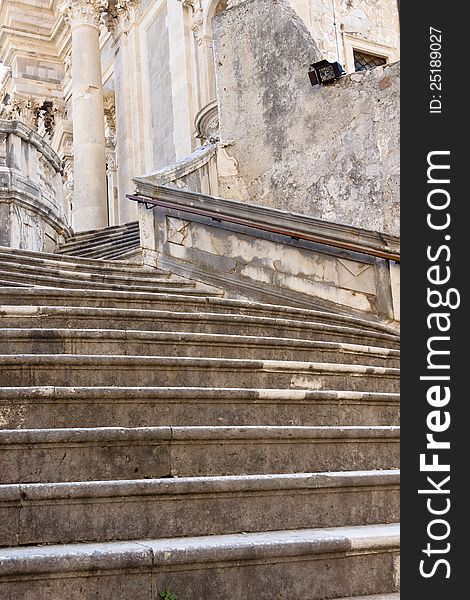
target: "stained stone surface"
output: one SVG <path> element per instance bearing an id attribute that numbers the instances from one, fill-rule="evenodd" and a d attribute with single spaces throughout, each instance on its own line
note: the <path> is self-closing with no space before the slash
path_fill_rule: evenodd
<path id="1" fill-rule="evenodd" d="M 322 58 L 316 44 L 305 25 L 285 0 L 248 0 L 214 17 L 214 45 L 222 140 L 235 142 L 226 151 L 237 160 L 239 176 L 220 177 L 219 195 L 253 202 L 315 216 L 326 220 L 394 234 L 399 233 L 399 206 L 398 185 L 399 163 L 399 64 L 393 64 L 345 77 L 333 85 L 311 87 L 308 77 L 309 65 Z"/>

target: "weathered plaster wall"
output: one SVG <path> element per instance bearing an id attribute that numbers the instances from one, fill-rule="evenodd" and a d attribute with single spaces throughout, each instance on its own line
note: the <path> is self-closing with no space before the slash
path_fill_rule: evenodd
<path id="1" fill-rule="evenodd" d="M 318 48 L 304 24 L 285 0 L 248 0 L 214 18 L 214 39 L 221 135 L 223 141 L 234 140 L 234 144 L 225 150 L 238 164 L 238 176 L 220 176 L 219 195 L 311 215 L 317 218 L 395 234 L 399 233 L 399 203 L 398 186 L 399 162 L 399 64 L 347 76 L 332 86 L 311 86 L 307 76 L 309 64 L 320 58 Z"/>

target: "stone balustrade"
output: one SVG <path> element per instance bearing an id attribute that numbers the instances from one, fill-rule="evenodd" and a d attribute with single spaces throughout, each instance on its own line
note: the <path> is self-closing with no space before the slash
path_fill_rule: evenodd
<path id="1" fill-rule="evenodd" d="M 136 178 L 137 194 L 129 198 L 139 202 L 139 219 L 144 264 L 173 272 L 181 276 L 205 282 L 224 291 L 229 298 L 266 302 L 352 315 L 398 325 L 400 318 L 399 289 L 400 265 L 400 245 L 397 237 L 321 220 L 308 216 L 185 190 L 182 186 L 162 185 L 162 178 Z"/>
<path id="2" fill-rule="evenodd" d="M 72 234 L 68 216 L 69 208 L 65 203 L 62 176 L 62 163 L 58 156 L 44 139 L 24 123 L 13 120 L 0 120 L 0 245 L 36 251 L 53 251 L 57 245 Z"/>

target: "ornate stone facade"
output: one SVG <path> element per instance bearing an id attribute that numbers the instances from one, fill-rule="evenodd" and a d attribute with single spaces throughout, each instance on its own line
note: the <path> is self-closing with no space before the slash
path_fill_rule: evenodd
<path id="1" fill-rule="evenodd" d="M 3 0 L 0 8 L 0 55 L 5 65 L 0 84 L 1 118 L 20 121 L 42 136 L 63 160 L 64 184 L 73 226 L 77 229 L 131 221 L 137 217 L 135 206 L 126 200 L 126 194 L 133 191 L 133 178 L 159 170 L 189 156 L 205 144 L 219 144 L 213 159 L 216 176 L 211 176 L 211 189 L 216 190 L 217 169 L 226 194 L 227 173 L 235 177 L 243 150 L 232 134 L 228 140 L 220 136 L 218 111 L 224 90 L 216 87 L 216 71 L 222 67 L 214 60 L 213 17 L 225 11 L 242 11 L 250 18 L 249 2 L 234 0 L 53 0 L 49 3 L 20 0 Z M 379 8 L 374 0 L 272 0 L 277 4 L 292 9 L 313 37 L 322 57 L 341 61 L 349 71 L 354 70 L 354 49 L 379 55 L 390 63 L 398 58 L 399 23 L 396 0 L 383 0 Z M 250 193 L 244 184 L 237 188 L 236 197 Z M 114 98 L 112 120 L 106 103 L 110 96 Z M 229 55 L 219 62 L 233 59 Z"/>

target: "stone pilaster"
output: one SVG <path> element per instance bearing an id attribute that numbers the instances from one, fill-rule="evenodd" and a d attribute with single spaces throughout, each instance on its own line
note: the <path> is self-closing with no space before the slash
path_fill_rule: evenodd
<path id="1" fill-rule="evenodd" d="M 141 2 L 137 0 L 110 0 L 104 19 L 105 25 L 113 35 L 115 50 L 114 74 L 115 104 L 113 98 L 113 124 L 109 118 L 109 110 L 104 106 L 108 124 L 107 147 L 109 215 L 115 224 L 131 221 L 137 219 L 137 207 L 125 197 L 134 189 L 133 178 L 136 174 L 144 172 L 143 160 L 144 148 L 143 140 L 146 133 L 143 129 L 142 84 L 140 58 L 140 44 L 136 24 L 141 14 Z M 113 129 L 113 135 L 108 134 Z"/>

